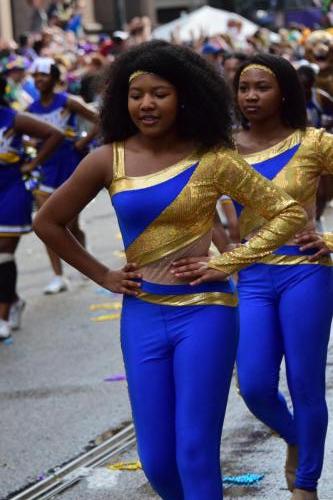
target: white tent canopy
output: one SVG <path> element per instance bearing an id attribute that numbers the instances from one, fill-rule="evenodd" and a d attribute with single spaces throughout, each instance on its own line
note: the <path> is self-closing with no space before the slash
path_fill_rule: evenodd
<path id="1" fill-rule="evenodd" d="M 176 32 L 179 39 L 184 42 L 190 41 L 193 39 L 197 39 L 202 36 L 212 36 L 224 33 L 228 33 L 232 36 L 237 36 L 239 41 L 243 41 L 248 37 L 253 35 L 259 28 L 256 24 L 241 16 L 235 13 L 207 6 L 204 6 L 188 14 L 184 14 L 179 18 L 166 24 L 160 26 L 153 31 L 153 38 L 170 41 L 174 32 Z"/>

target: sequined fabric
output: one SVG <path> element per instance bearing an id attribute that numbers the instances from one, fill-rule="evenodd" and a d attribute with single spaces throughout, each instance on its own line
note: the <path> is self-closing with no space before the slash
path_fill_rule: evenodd
<path id="1" fill-rule="evenodd" d="M 248 241 L 230 252 L 226 252 L 210 261 L 210 267 L 220 270 L 228 274 L 235 272 L 261 259 L 286 242 L 300 229 L 305 226 L 306 220 L 305 215 L 296 202 L 273 184 L 259 174 L 246 163 L 240 162 L 238 153 L 227 150 L 221 150 L 216 155 L 216 184 L 223 194 L 226 194 L 251 211 L 258 221 L 260 215 L 264 221 L 257 233 Z"/>
<path id="2" fill-rule="evenodd" d="M 303 206 L 308 215 L 308 228 L 313 227 L 315 223 L 316 203 L 316 195 L 320 176 L 324 174 L 333 174 L 333 135 L 326 132 L 322 129 L 308 128 L 304 132 L 297 130 L 290 136 L 276 145 L 261 152 L 242 156 L 250 164 L 258 163 L 272 158 L 300 143 L 297 151 L 290 161 L 285 165 L 272 181 L 276 185 L 284 190 Z M 241 238 L 245 239 L 251 235 L 266 222 L 266 218 L 260 218 L 255 210 L 249 206 L 244 208 L 239 219 Z M 283 259 L 268 255 L 262 262 L 273 264 L 293 264 L 308 263 L 308 259 L 301 257 L 292 257 L 287 256 Z M 333 237 L 327 234 L 326 238 L 329 248 L 333 249 Z M 318 263 L 329 266 L 330 260 L 322 257 Z M 296 244 L 291 240 L 288 244 Z"/>
<path id="3" fill-rule="evenodd" d="M 135 262 L 142 267 L 171 255 L 198 240 L 212 228 L 217 200 L 224 194 L 251 208 L 266 219 L 272 219 L 265 223 L 258 233 L 250 242 L 220 256 L 211 259 L 208 265 L 229 275 L 267 255 L 276 248 L 284 244 L 299 229 L 303 227 L 306 221 L 305 214 L 298 204 L 282 191 L 253 170 L 238 154 L 229 149 L 223 148 L 200 155 L 195 153 L 189 158 L 155 174 L 137 177 L 129 177 L 125 176 L 123 144 L 114 144 L 114 158 L 118 163 L 114 169 L 114 180 L 110 188 L 111 196 L 124 190 L 128 191 L 145 188 L 156 185 L 156 176 L 159 182 L 163 182 L 194 163 L 198 163 L 190 179 L 176 198 L 126 249 L 126 257 L 129 262 Z"/>
<path id="4" fill-rule="evenodd" d="M 329 249 L 332 251 L 333 251 L 333 233 L 324 233 L 323 236 L 324 241 Z"/>

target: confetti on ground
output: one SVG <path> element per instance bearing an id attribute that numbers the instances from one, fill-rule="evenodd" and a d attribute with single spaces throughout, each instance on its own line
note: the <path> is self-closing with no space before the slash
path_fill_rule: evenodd
<path id="1" fill-rule="evenodd" d="M 122 374 L 115 374 L 117 375 L 112 375 L 108 377 L 105 378 L 104 381 L 107 382 L 121 381 L 126 380 L 126 376 Z"/>
<path id="2" fill-rule="evenodd" d="M 114 464 L 110 464 L 105 467 L 109 470 L 113 470 L 134 471 L 141 470 L 142 468 L 140 461 L 135 461 L 137 462 L 119 462 Z"/>
<path id="3" fill-rule="evenodd" d="M 91 304 L 89 308 L 91 311 L 102 310 L 109 310 L 107 309 L 116 310 L 120 310 L 122 307 L 122 303 L 120 302 L 109 302 L 107 303 L 95 304 Z"/>
<path id="4" fill-rule="evenodd" d="M 256 484 L 264 478 L 264 474 L 258 474 L 248 473 L 248 474 L 233 476 L 226 476 L 222 479 L 224 484 L 237 485 L 242 485 L 244 486 Z M 112 464 L 109 464 L 105 467 L 109 470 L 128 471 L 135 471 L 143 469 L 139 460 L 134 462 L 120 462 Z"/>
<path id="5" fill-rule="evenodd" d="M 90 318 L 92 322 L 93 321 L 96 322 L 100 322 L 112 320 L 116 320 L 120 318 L 120 313 L 111 313 L 113 314 L 102 315 Z"/>
<path id="6" fill-rule="evenodd" d="M 248 474 L 233 476 L 225 476 L 223 479 L 223 483 L 225 484 L 240 485 L 244 485 L 244 486 L 256 484 L 264 478 L 264 474 L 258 474 L 248 473 Z"/>
<path id="7" fill-rule="evenodd" d="M 112 252 L 112 256 L 113 255 L 120 258 L 124 258 L 125 256 L 125 252 L 123 251 L 116 250 Z"/>
<path id="8" fill-rule="evenodd" d="M 13 338 L 11 337 L 5 339 L 1 342 L 5 345 L 8 346 L 13 344 L 14 342 Z"/>

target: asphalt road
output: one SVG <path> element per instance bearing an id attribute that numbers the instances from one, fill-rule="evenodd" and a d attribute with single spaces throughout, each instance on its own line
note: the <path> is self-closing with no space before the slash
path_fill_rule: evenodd
<path id="1" fill-rule="evenodd" d="M 0 344 L 0 499 L 4 498 L 45 474 L 51 469 L 64 463 L 83 452 L 88 444 L 111 431 L 120 428 L 131 420 L 125 380 L 104 381 L 111 377 L 121 378 L 124 372 L 119 345 L 119 322 L 117 318 L 121 296 L 107 295 L 93 283 L 83 280 L 76 271 L 66 266 L 66 273 L 71 279 L 71 289 L 56 296 L 43 296 L 42 289 L 52 275 L 43 245 L 32 234 L 23 238 L 18 254 L 19 275 L 19 291 L 27 302 L 22 329 L 13 335 L 13 344 Z M 231 391 L 224 431 L 221 451 L 224 475 L 263 474 L 263 479 L 254 486 L 225 486 L 225 498 L 284 500 L 291 498 L 285 487 L 283 475 L 284 447 L 282 440 L 273 435 L 247 411 L 233 384 Z M 59 496 L 62 500 L 148 500 L 156 498 L 141 471 L 114 471 L 101 467 L 87 472 L 87 477 L 77 485 Z M 106 193 L 102 193 L 84 211 L 82 219 L 88 238 L 88 244 L 94 254 L 110 266 L 117 267 L 122 264 L 121 244 L 114 214 Z M 319 500 L 333 500 L 333 348 L 331 344 L 327 375 L 329 408 L 332 416 L 329 427 L 325 466 L 319 490 Z M 115 458 L 113 462 L 138 460 L 133 447 L 121 456 Z M 326 215 L 327 227 L 333 229 L 331 208 Z M 111 319 L 97 322 L 92 319 L 106 314 L 113 315 Z M 114 309 L 102 309 L 105 303 L 112 304 Z"/>

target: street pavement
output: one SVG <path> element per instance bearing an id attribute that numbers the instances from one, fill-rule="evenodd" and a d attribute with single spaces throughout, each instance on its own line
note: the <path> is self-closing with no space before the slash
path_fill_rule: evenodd
<path id="1" fill-rule="evenodd" d="M 41 291 L 52 275 L 42 243 L 32 234 L 23 238 L 18 252 L 19 280 L 19 291 L 27 303 L 21 330 L 13 333 L 13 344 L 0 344 L 0 495 L 1 499 L 46 475 L 49 470 L 66 462 L 79 455 L 92 443 L 125 426 L 131 419 L 125 380 L 104 381 L 113 377 L 121 379 L 124 372 L 119 343 L 119 312 L 120 296 L 108 294 L 90 281 L 85 280 L 69 266 L 64 267 L 71 284 L 70 290 L 55 296 L 44 296 Z M 223 435 L 221 453 L 224 476 L 237 476 L 249 473 L 263 475 L 263 479 L 253 486 L 225 485 L 225 498 L 282 500 L 291 498 L 286 489 L 283 474 L 285 444 L 251 415 L 238 395 L 233 381 Z M 147 483 L 142 471 L 115 471 L 104 467 L 88 470 L 86 477 L 77 485 L 58 496 L 63 500 L 149 500 L 157 498 Z M 107 193 L 103 192 L 87 207 L 82 215 L 83 226 L 87 233 L 88 244 L 93 254 L 111 267 L 120 267 L 123 261 L 122 246 L 114 214 Z M 333 424 L 331 419 L 328 434 L 325 465 L 319 491 L 319 500 L 333 500 Z M 333 420 L 333 347 L 331 343 L 327 371 L 329 410 Z M 135 447 L 114 458 L 112 462 L 132 462 L 138 460 Z M 333 229 L 333 209 L 329 209 L 325 220 L 327 229 Z M 105 321 L 92 321 L 102 315 L 113 315 Z M 114 309 L 102 309 L 105 303 L 113 305 Z"/>

